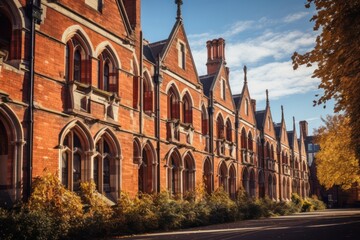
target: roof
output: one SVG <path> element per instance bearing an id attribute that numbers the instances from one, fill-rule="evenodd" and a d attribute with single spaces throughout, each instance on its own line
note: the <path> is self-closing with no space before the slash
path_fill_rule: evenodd
<path id="1" fill-rule="evenodd" d="M 292 131 L 287 131 L 288 138 L 289 144 L 292 148 L 293 146 L 293 138 L 294 132 Z"/>
<path id="2" fill-rule="evenodd" d="M 146 58 L 148 60 L 154 63 L 156 63 L 156 59 L 158 55 L 162 52 L 163 49 L 166 44 L 167 40 L 158 41 L 158 42 L 147 44 L 149 45 L 144 45 L 143 51 L 144 49 L 144 55 Z"/>
<path id="3" fill-rule="evenodd" d="M 210 95 L 211 87 L 212 87 L 215 80 L 215 74 L 211 74 L 213 75 L 204 75 L 199 77 L 201 82 L 203 85 L 203 90 L 205 95 L 209 97 L 210 97 Z"/>
<path id="4" fill-rule="evenodd" d="M 237 94 L 232 96 L 237 110 L 238 109 L 239 109 L 242 97 L 242 94 Z"/>
<path id="5" fill-rule="evenodd" d="M 255 113 L 256 123 L 258 128 L 263 127 L 264 120 L 266 112 L 266 110 L 262 110 L 260 111 L 256 111 Z"/>
<path id="6" fill-rule="evenodd" d="M 282 126 L 281 123 L 274 123 L 275 132 L 277 137 L 280 139 L 281 138 L 280 134 Z"/>

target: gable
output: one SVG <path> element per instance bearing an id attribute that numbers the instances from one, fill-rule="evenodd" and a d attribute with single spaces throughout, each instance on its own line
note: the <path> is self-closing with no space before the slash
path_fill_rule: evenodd
<path id="1" fill-rule="evenodd" d="M 275 130 L 271 113 L 270 108 L 267 104 L 265 116 L 263 124 L 263 128 L 264 134 L 266 134 L 270 136 L 275 139 L 276 139 L 276 137 Z"/>
<path id="2" fill-rule="evenodd" d="M 167 43 L 162 52 L 162 56 L 163 64 L 171 71 L 175 73 L 190 82 L 198 86 L 200 83 L 195 64 L 193 58 L 188 40 L 185 31 L 184 27 L 181 21 L 177 21 L 167 41 Z"/>
<path id="3" fill-rule="evenodd" d="M 225 64 L 220 64 L 219 70 L 218 70 L 216 79 L 213 84 L 212 90 L 213 92 L 213 96 L 214 100 L 223 106 L 232 111 L 235 111 L 236 108 L 234 103 L 232 94 L 230 84 L 228 80 L 228 76 L 227 69 L 224 65 Z"/>
<path id="4" fill-rule="evenodd" d="M 297 135 L 295 129 L 293 131 L 293 147 L 292 145 L 294 152 L 295 152 L 299 153 L 300 151 L 298 142 L 297 137 Z"/>
<path id="5" fill-rule="evenodd" d="M 250 94 L 248 89 L 247 84 L 245 84 L 243 90 L 240 104 L 239 109 L 239 113 L 240 117 L 246 121 L 251 124 L 255 124 L 255 113 L 253 108 L 252 105 Z"/>

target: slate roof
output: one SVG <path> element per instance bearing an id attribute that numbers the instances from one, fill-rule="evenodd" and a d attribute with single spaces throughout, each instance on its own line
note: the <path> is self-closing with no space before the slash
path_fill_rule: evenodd
<path id="1" fill-rule="evenodd" d="M 237 94 L 232 96 L 237 110 L 238 109 L 239 109 L 242 97 L 242 94 Z"/>
<path id="2" fill-rule="evenodd" d="M 256 123 L 258 128 L 262 128 L 263 126 L 265 116 L 266 110 L 262 110 L 260 111 L 256 111 L 255 113 Z"/>
<path id="3" fill-rule="evenodd" d="M 292 149 L 293 146 L 293 136 L 294 132 L 292 131 L 287 131 L 289 145 Z"/>
<path id="4" fill-rule="evenodd" d="M 167 42 L 167 40 L 158 41 L 158 42 L 147 44 L 149 45 L 144 45 L 143 51 L 144 49 L 144 56 L 150 61 L 154 63 L 156 63 L 156 59 L 158 55 L 162 52 Z"/>
<path id="5" fill-rule="evenodd" d="M 210 97 L 210 95 L 211 87 L 212 87 L 215 80 L 215 74 L 211 74 L 213 75 L 204 75 L 199 77 L 200 80 L 203 85 L 203 90 L 205 95 L 209 97 Z"/>
<path id="6" fill-rule="evenodd" d="M 281 135 L 280 137 L 281 127 L 281 123 L 274 123 L 274 125 L 276 136 L 277 137 L 280 139 Z"/>

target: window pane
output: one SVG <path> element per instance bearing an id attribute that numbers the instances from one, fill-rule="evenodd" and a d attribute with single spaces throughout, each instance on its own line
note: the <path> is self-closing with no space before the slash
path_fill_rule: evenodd
<path id="1" fill-rule="evenodd" d="M 110 160 L 108 157 L 104 159 L 103 172 L 103 178 L 104 188 L 104 192 L 110 192 Z"/>
<path id="2" fill-rule="evenodd" d="M 81 172 L 81 156 L 78 154 L 74 154 L 73 165 L 73 191 L 78 191 L 80 190 Z"/>
<path id="3" fill-rule="evenodd" d="M 70 187 L 68 185 L 68 174 L 69 170 L 68 163 L 68 154 L 65 152 L 63 152 L 62 155 L 62 176 L 61 181 L 62 179 L 62 183 L 66 188 Z"/>
<path id="4" fill-rule="evenodd" d="M 74 81 L 79 81 L 80 83 L 81 79 L 81 54 L 79 49 L 78 48 L 75 52 L 74 57 Z"/>
<path id="5" fill-rule="evenodd" d="M 104 66 L 103 84 L 104 89 L 102 90 L 109 91 L 109 64 L 106 62 Z"/>
<path id="6" fill-rule="evenodd" d="M 93 175 L 94 173 L 94 182 L 96 186 L 96 188 L 99 192 L 99 160 L 97 156 L 95 159 L 94 157 L 94 170 Z"/>

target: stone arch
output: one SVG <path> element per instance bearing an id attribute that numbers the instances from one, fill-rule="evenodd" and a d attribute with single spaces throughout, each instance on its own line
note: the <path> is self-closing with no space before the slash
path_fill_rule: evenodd
<path id="1" fill-rule="evenodd" d="M 117 52 L 113 46 L 109 41 L 104 41 L 100 43 L 95 50 L 94 56 L 99 56 L 104 50 L 108 51 L 113 58 L 115 63 L 115 67 L 117 68 L 121 68 L 121 62 L 120 58 L 117 53 Z"/>
<path id="2" fill-rule="evenodd" d="M 220 187 L 222 187 L 227 193 L 228 189 L 228 168 L 225 161 L 224 160 L 220 162 L 218 168 L 219 186 Z"/>
<path id="3" fill-rule="evenodd" d="M 4 103 L 0 103 L 0 187 L 0 206 L 10 205 L 16 201 L 21 199 L 23 172 L 23 146 L 25 143 L 24 138 L 23 129 L 18 118 L 11 108 Z"/>
<path id="4" fill-rule="evenodd" d="M 212 190 L 213 182 L 213 173 L 212 169 L 213 169 L 211 161 L 209 157 L 206 157 L 203 162 L 203 168 L 202 166 L 203 172 L 203 180 L 207 194 L 211 194 Z"/>
<path id="5" fill-rule="evenodd" d="M 229 196 L 233 199 L 237 198 L 236 197 L 236 169 L 234 165 L 235 164 L 230 164 L 228 172 L 229 172 L 228 186 Z"/>
<path id="6" fill-rule="evenodd" d="M 86 46 L 88 54 L 92 57 L 94 57 L 95 53 L 95 51 L 92 45 L 90 38 L 81 26 L 77 25 L 73 25 L 73 26 L 68 27 L 64 32 L 62 36 L 61 41 L 65 44 L 72 38 L 77 35 L 82 42 L 84 46 Z"/>
<path id="7" fill-rule="evenodd" d="M 138 180 L 139 192 L 143 192 L 149 194 L 157 191 L 156 187 L 157 175 L 157 171 L 156 154 L 153 146 L 150 141 L 147 141 L 144 146 L 143 146 L 141 155 L 142 159 L 141 163 L 139 166 Z"/>
<path id="8" fill-rule="evenodd" d="M 169 151 L 167 159 L 167 162 L 165 166 L 167 171 L 167 187 L 169 192 L 174 195 L 181 195 L 182 193 L 182 173 L 183 165 L 181 155 L 179 151 L 175 146 L 174 148 L 173 148 Z"/>
<path id="9" fill-rule="evenodd" d="M 183 183 L 183 191 L 184 193 L 187 192 L 195 191 L 195 170 L 196 172 L 195 165 L 195 161 L 191 151 L 188 151 L 184 153 L 183 158 L 183 169 L 182 173 Z"/>

